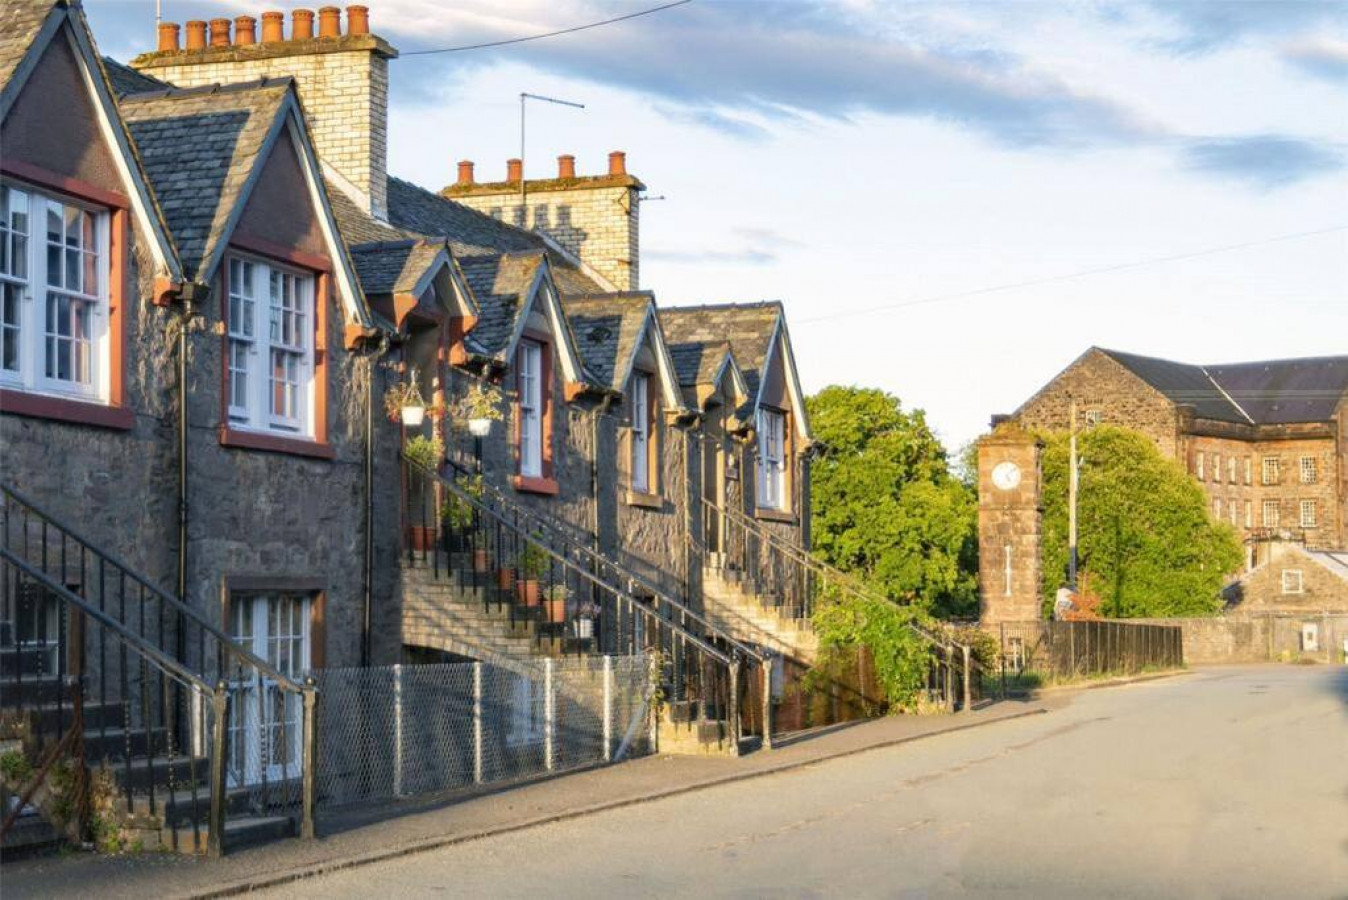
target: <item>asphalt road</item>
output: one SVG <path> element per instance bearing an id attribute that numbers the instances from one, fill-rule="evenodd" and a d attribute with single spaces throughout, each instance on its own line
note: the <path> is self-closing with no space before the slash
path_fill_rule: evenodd
<path id="1" fill-rule="evenodd" d="M 941 896 L 1050 897 L 1348 897 L 1348 668 L 1272 667 L 1207 670 L 1161 681 L 1083 692 L 1049 714 L 978 728 L 776 775 L 421 854 L 292 884 L 271 895 L 340 898 L 484 897 L 912 897 Z"/>

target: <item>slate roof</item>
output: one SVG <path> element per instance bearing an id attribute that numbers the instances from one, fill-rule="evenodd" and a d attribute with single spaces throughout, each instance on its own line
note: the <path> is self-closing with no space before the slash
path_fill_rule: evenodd
<path id="1" fill-rule="evenodd" d="M 4 12 L 0 17 L 0 90 L 6 89 L 53 8 L 66 6 L 65 0 L 6 0 Z"/>
<path id="2" fill-rule="evenodd" d="M 525 294 L 533 283 L 540 266 L 544 265 L 544 254 L 540 252 L 485 256 L 467 256 L 458 258 L 460 267 L 478 303 L 479 317 L 468 338 L 482 354 L 502 359 L 513 332 L 517 316 L 526 298 Z"/>
<path id="3" fill-rule="evenodd" d="M 443 242 L 404 239 L 399 241 L 356 245 L 349 248 L 363 290 L 370 294 L 412 293 L 426 271 L 445 248 Z"/>
<path id="4" fill-rule="evenodd" d="M 622 390 L 643 334 L 643 326 L 654 301 L 653 295 L 645 292 L 624 292 L 578 297 L 563 297 L 563 305 L 585 368 L 598 384 L 616 391 Z"/>
<path id="5" fill-rule="evenodd" d="M 730 345 L 724 341 L 709 341 L 705 342 L 671 343 L 668 348 L 681 386 L 689 387 L 710 384 L 720 371 L 727 355 L 731 354 Z"/>
<path id="6" fill-rule="evenodd" d="M 660 309 L 659 318 L 672 355 L 678 350 L 675 365 L 679 367 L 678 357 L 683 357 L 685 368 L 690 367 L 695 347 L 708 347 L 723 343 L 728 345 L 745 378 L 751 397 L 757 396 L 761 376 L 776 324 L 783 314 L 782 304 L 776 300 L 758 303 L 709 305 Z M 713 365 L 706 357 L 711 355 L 704 349 L 697 358 L 699 373 L 704 365 Z"/>
<path id="7" fill-rule="evenodd" d="M 388 208 L 390 225 L 409 234 L 447 238 L 457 256 L 546 251 L 546 244 L 538 236 L 508 225 L 470 208 L 390 175 L 388 179 Z"/>
<path id="8" fill-rule="evenodd" d="M 173 85 L 140 72 L 105 56 L 102 61 L 111 86 L 116 96 L 120 98 L 130 94 L 173 89 Z"/>
<path id="9" fill-rule="evenodd" d="M 1305 550 L 1306 554 L 1326 569 L 1344 579 L 1348 579 L 1348 552 L 1344 551 L 1312 550 Z"/>
<path id="10" fill-rule="evenodd" d="M 1188 364 L 1105 349 L 1100 350 L 1177 404 L 1193 405 L 1197 417 L 1220 421 L 1245 424 L 1284 424 L 1298 422 L 1319 422 L 1331 419 L 1337 406 L 1348 394 L 1348 356 L 1278 360 L 1207 366 Z"/>
<path id="11" fill-rule="evenodd" d="M 209 274 L 199 271 L 226 235 L 230 215 L 236 210 L 243 188 L 292 84 L 289 77 L 235 85 L 169 90 L 123 96 L 120 106 L 178 249 L 186 275 L 193 280 Z"/>

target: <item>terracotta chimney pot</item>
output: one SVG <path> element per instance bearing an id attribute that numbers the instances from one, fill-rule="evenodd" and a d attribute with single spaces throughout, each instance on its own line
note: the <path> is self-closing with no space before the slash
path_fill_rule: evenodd
<path id="1" fill-rule="evenodd" d="M 292 27 L 291 40 L 308 40 L 314 37 L 313 25 L 314 11 L 307 9 L 295 9 L 292 13 Z"/>
<path id="2" fill-rule="evenodd" d="M 234 21 L 235 31 L 235 44 L 240 46 L 256 44 L 256 20 L 253 16 L 237 16 Z"/>
<path id="3" fill-rule="evenodd" d="M 509 159 L 507 162 L 507 181 L 513 183 L 519 183 L 522 179 L 522 160 L 518 159 Z"/>
<path id="4" fill-rule="evenodd" d="M 625 152 L 621 151 L 614 151 L 609 154 L 609 175 L 627 175 L 625 163 Z"/>
<path id="5" fill-rule="evenodd" d="M 158 51 L 178 51 L 180 38 L 181 27 L 175 23 L 161 23 L 158 27 Z"/>
<path id="6" fill-rule="evenodd" d="M 472 161 L 464 160 L 458 162 L 458 174 L 457 183 L 461 185 L 473 184 L 475 180 L 474 175 L 474 164 Z"/>
<path id="7" fill-rule="evenodd" d="M 341 36 L 341 26 L 340 21 L 341 11 L 339 7 L 331 6 L 327 6 L 319 8 L 319 38 L 333 38 Z"/>
<path id="8" fill-rule="evenodd" d="M 284 41 L 284 14 L 279 11 L 267 11 L 262 13 L 262 43 L 272 43 Z"/>
<path id="9" fill-rule="evenodd" d="M 191 20 L 186 23 L 187 32 L 186 45 L 186 50 L 201 50 L 206 48 L 206 33 L 207 23 L 202 20 Z"/>
<path id="10" fill-rule="evenodd" d="M 574 179 L 576 175 L 574 155 L 566 154 L 558 157 L 558 177 L 562 179 Z"/>
<path id="11" fill-rule="evenodd" d="M 210 20 L 210 47 L 227 47 L 231 45 L 231 21 L 226 18 L 219 18 Z"/>
<path id="12" fill-rule="evenodd" d="M 368 7 L 361 5 L 351 5 L 346 7 L 348 25 L 347 30 L 348 35 L 361 35 L 369 33 Z"/>

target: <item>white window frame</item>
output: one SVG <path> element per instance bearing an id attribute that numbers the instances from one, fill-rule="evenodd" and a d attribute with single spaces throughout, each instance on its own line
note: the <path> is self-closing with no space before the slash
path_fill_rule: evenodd
<path id="1" fill-rule="evenodd" d="M 8 201 L 8 220 L 0 225 L 0 241 L 4 241 L 7 263 L 0 277 L 0 386 L 27 392 L 104 403 L 109 401 L 110 377 L 109 327 L 111 215 L 106 209 L 6 181 L 3 185 Z M 58 344 L 70 345 L 70 379 L 47 375 L 48 363 Z M 47 228 L 48 216 L 55 211 L 62 226 L 59 243 L 51 244 Z M 54 311 L 64 301 L 70 321 L 69 334 L 61 334 Z M 71 212 L 79 216 L 75 244 L 67 232 Z M 18 352 L 13 366 L 6 366 L 4 337 L 9 339 L 8 348 Z M 20 234 L 15 216 L 20 205 L 25 220 Z M 68 283 L 72 257 L 76 264 L 74 285 Z M 53 273 L 49 254 L 56 252 L 59 268 Z M 86 311 L 87 318 L 76 328 L 78 310 Z M 22 269 L 13 264 L 21 258 Z M 49 283 L 54 274 L 59 283 Z M 9 292 L 8 304 L 2 292 Z"/>
<path id="2" fill-rule="evenodd" d="M 1196 455 L 1195 472 L 1197 479 L 1201 481 L 1205 479 L 1205 453 L 1202 451 L 1197 451 Z"/>
<path id="3" fill-rule="evenodd" d="M 638 493 L 651 493 L 650 453 L 650 393 L 651 379 L 648 373 L 634 372 L 631 378 L 631 428 L 630 457 L 631 489 Z"/>
<path id="4" fill-rule="evenodd" d="M 1281 593 L 1285 595 L 1293 594 L 1299 595 L 1304 593 L 1304 583 L 1302 570 L 1298 569 L 1283 569 L 1281 572 Z"/>
<path id="5" fill-rule="evenodd" d="M 1213 498 L 1213 505 L 1214 519 L 1221 520 L 1223 513 L 1223 502 L 1221 498 Z"/>
<path id="6" fill-rule="evenodd" d="M 1261 521 L 1264 528 L 1276 528 L 1280 527 L 1280 515 L 1281 505 L 1279 500 L 1263 500 L 1262 507 Z"/>
<path id="7" fill-rule="evenodd" d="M 1237 474 L 1237 458 L 1231 455 L 1228 459 L 1227 467 L 1228 469 L 1228 482 L 1235 485 L 1238 481 Z"/>
<path id="8" fill-rule="evenodd" d="M 1244 483 L 1247 485 L 1252 485 L 1252 457 L 1246 456 L 1244 459 Z"/>
<path id="9" fill-rule="evenodd" d="M 779 511 L 787 510 L 786 486 L 785 434 L 786 414 L 776 410 L 761 409 L 758 414 L 758 508 Z"/>
<path id="10" fill-rule="evenodd" d="M 303 771 L 301 699 L 293 693 L 281 691 L 272 679 L 258 679 L 248 669 L 230 673 L 232 715 L 229 730 L 228 773 L 230 785 L 239 786 L 279 780 L 284 774 L 296 779 Z M 234 593 L 230 599 L 230 638 L 294 681 L 299 681 L 313 669 L 312 611 L 315 597 L 307 593 Z M 287 743 L 285 764 L 273 760 L 283 732 Z M 285 728 L 276 716 L 278 709 L 284 713 Z M 257 691 L 265 692 L 260 703 Z"/>
<path id="11" fill-rule="evenodd" d="M 1215 482 L 1220 482 L 1222 477 L 1222 458 L 1220 453 L 1213 453 L 1212 460 L 1212 480 Z"/>
<path id="12" fill-rule="evenodd" d="M 1244 526 L 1248 529 L 1253 527 L 1253 508 L 1252 501 L 1247 498 L 1244 502 Z"/>
<path id="13" fill-rule="evenodd" d="M 1263 485 L 1275 485 L 1280 483 L 1281 472 L 1280 469 L 1280 458 L 1275 456 L 1267 456 L 1262 459 L 1261 468 L 1261 480 Z"/>
<path id="14" fill-rule="evenodd" d="M 1299 521 L 1301 529 L 1312 529 L 1318 527 L 1318 511 L 1316 499 L 1304 499 L 1299 502 Z"/>
<path id="15" fill-rule="evenodd" d="M 1299 461 L 1300 481 L 1303 484 L 1314 484 L 1318 482 L 1318 467 L 1316 458 L 1313 456 L 1302 456 Z"/>
<path id="16" fill-rule="evenodd" d="M 518 362 L 517 385 L 520 420 L 519 425 L 519 471 L 522 476 L 537 478 L 543 476 L 543 417 L 542 396 L 543 344 L 527 339 L 520 342 L 517 357 Z"/>
<path id="17" fill-rule="evenodd" d="M 228 292 L 225 317 L 228 340 L 225 361 L 228 416 L 231 428 L 306 438 L 315 437 L 314 410 L 316 399 L 315 350 L 317 334 L 316 279 L 311 273 L 247 255 L 233 254 L 228 259 Z M 289 399 L 292 409 L 276 409 L 277 369 L 275 363 L 279 356 L 295 366 L 286 382 L 294 386 Z M 242 382 L 242 396 L 237 395 L 234 388 Z M 287 287 L 293 303 L 287 304 Z"/>

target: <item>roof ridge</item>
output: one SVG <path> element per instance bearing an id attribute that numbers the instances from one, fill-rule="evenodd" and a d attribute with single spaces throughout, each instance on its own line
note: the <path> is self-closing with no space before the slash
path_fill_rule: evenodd
<path id="1" fill-rule="evenodd" d="M 288 87 L 294 83 L 294 77 L 287 75 L 280 76 L 262 76 L 258 79 L 242 82 L 204 84 L 190 87 L 177 87 L 129 93 L 121 98 L 121 102 L 136 102 L 160 99 L 176 99 L 217 94 L 238 93 L 269 88 Z"/>
<path id="2" fill-rule="evenodd" d="M 691 304 L 687 305 L 663 307 L 661 312 L 671 312 L 692 311 L 714 309 L 759 309 L 773 307 L 784 309 L 784 303 L 780 300 L 764 300 L 760 301 L 730 302 Z"/>

